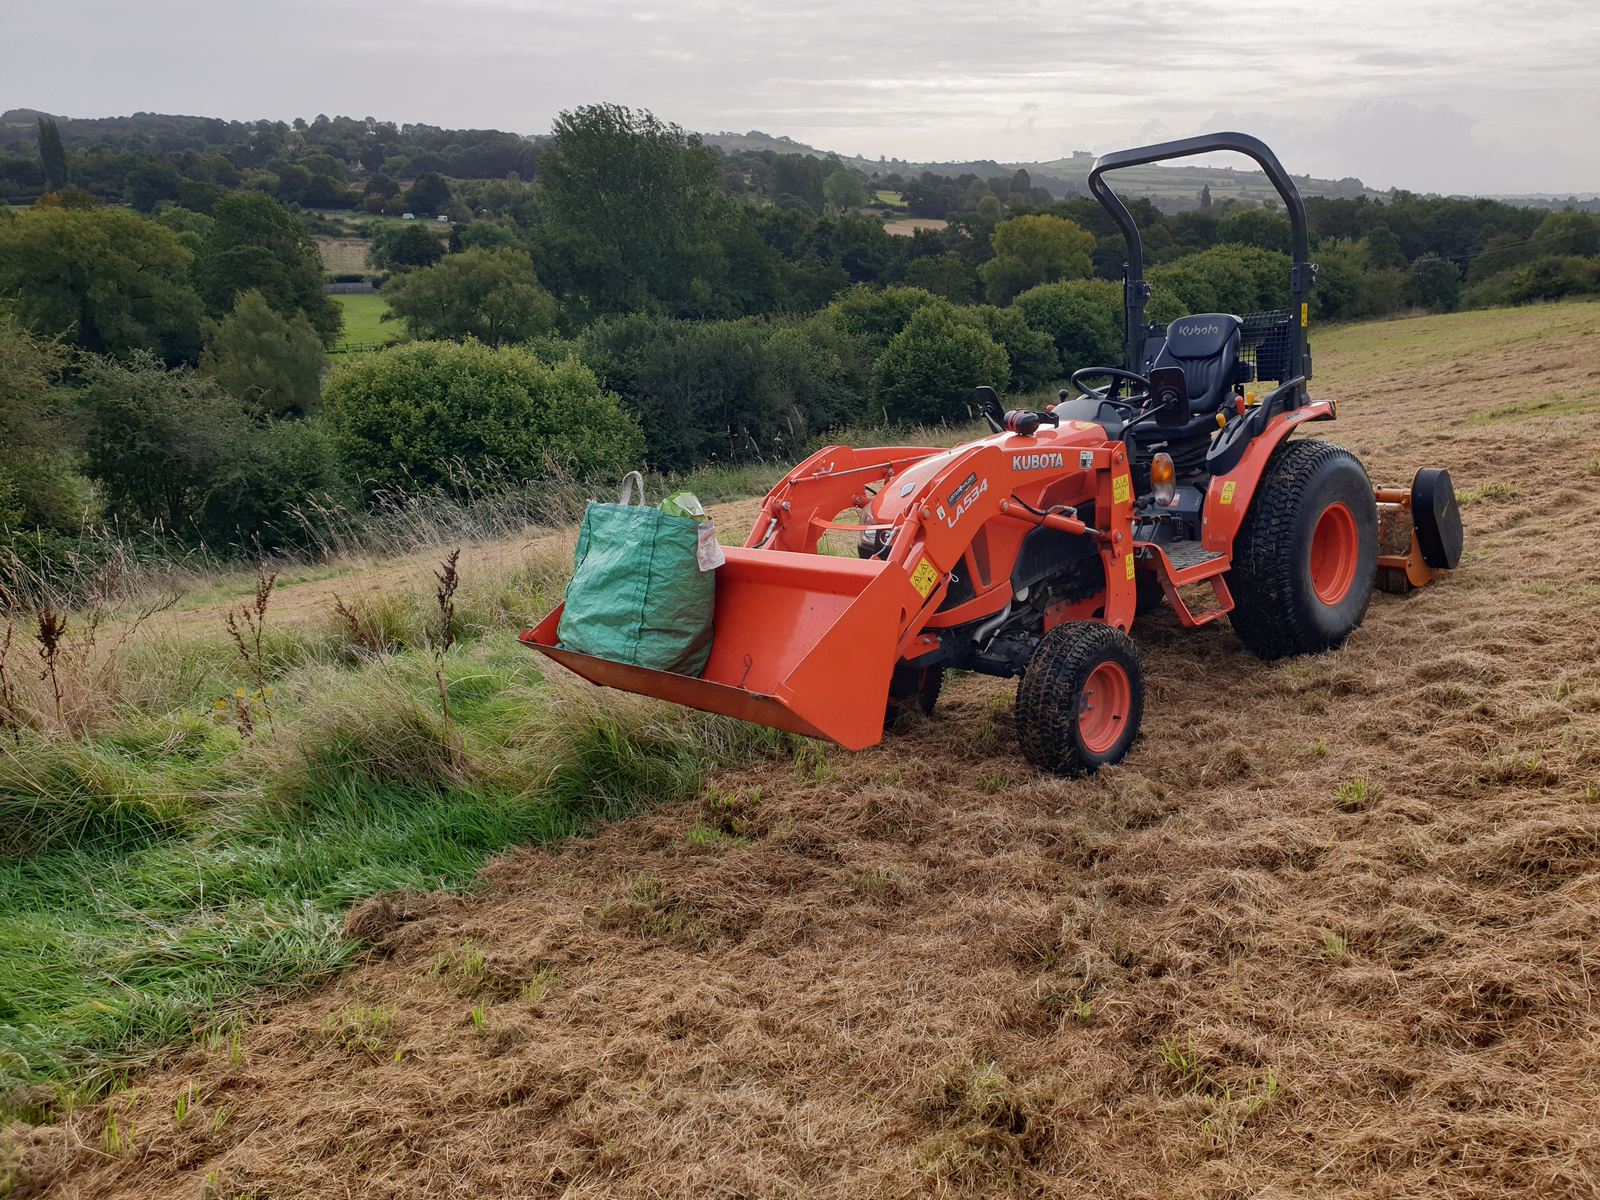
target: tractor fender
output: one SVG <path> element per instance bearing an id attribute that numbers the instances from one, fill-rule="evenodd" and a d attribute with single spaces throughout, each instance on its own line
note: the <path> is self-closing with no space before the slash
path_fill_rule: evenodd
<path id="1" fill-rule="evenodd" d="M 1274 417 L 1260 433 L 1252 439 L 1236 466 L 1226 474 L 1213 476 L 1208 486 L 1203 509 L 1201 542 L 1205 550 L 1229 553 L 1272 454 L 1297 426 L 1308 421 L 1334 419 L 1334 405 L 1328 401 L 1315 401 Z"/>

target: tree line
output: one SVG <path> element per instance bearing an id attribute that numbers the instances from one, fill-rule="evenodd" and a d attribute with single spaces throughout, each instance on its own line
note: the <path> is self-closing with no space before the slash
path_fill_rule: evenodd
<path id="1" fill-rule="evenodd" d="M 495 143 L 409 125 L 369 146 L 373 123 L 318 119 L 301 130 L 189 123 L 141 137 L 213 140 L 162 152 L 196 163 L 243 133 L 338 159 L 405 199 L 430 186 L 435 207 L 472 209 L 443 236 L 433 223 L 388 223 L 373 231 L 372 261 L 409 343 L 326 370 L 340 325 L 303 212 L 249 183 L 188 206 L 179 194 L 140 209 L 111 205 L 79 183 L 83 154 L 38 122 L 39 168 L 62 185 L 25 207 L 0 207 L 0 524 L 13 551 L 47 561 L 87 520 L 119 522 L 181 540 L 272 548 L 298 536 L 291 514 L 318 496 L 358 505 L 382 490 L 447 484 L 458 468 L 489 464 L 518 478 L 609 473 L 644 462 L 671 472 L 758 456 L 790 456 L 834 426 L 961 420 L 977 382 L 1025 392 L 1121 356 L 1121 239 L 1097 205 L 1080 198 L 1052 202 L 1021 173 L 970 182 L 946 226 L 896 238 L 858 208 L 879 183 L 826 159 L 766 150 L 724 154 L 649 113 L 599 104 L 560 115 L 550 139 L 498 179 L 471 181 L 403 172 Z M 1487 201 L 1441 201 L 1397 193 L 1385 200 L 1310 198 L 1321 320 L 1600 292 L 1600 221 L 1582 212 L 1541 213 Z M 1202 199 L 1193 210 L 1168 214 L 1143 199 L 1130 204 L 1148 247 L 1152 321 L 1200 311 L 1260 311 L 1285 304 L 1288 229 L 1276 210 Z"/>

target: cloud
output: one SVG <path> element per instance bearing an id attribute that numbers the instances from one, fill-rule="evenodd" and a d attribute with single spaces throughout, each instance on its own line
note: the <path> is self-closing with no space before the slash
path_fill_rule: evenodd
<path id="1" fill-rule="evenodd" d="M 1415 189 L 1505 190 L 1510 169 L 1526 169 L 1529 190 L 1600 188 L 1600 139 L 1572 135 L 1600 124 L 1600 10 L 1589 0 L 1345 0 L 1334 6 L 1263 0 L 1223 20 L 1178 3 L 1131 6 L 1124 0 L 1083 0 L 1070 6 L 1039 0 L 922 0 L 914 10 L 849 0 L 586 0 L 388 0 L 378 8 L 351 0 L 281 0 L 272 6 L 200 0 L 54 0 L 50 5 L 10 5 L 0 46 L 0 107 L 25 105 L 87 115 L 147 110 L 199 112 L 243 119 L 340 112 L 399 120 L 541 131 L 560 109 L 600 99 L 635 104 L 696 129 L 763 128 L 842 151 L 916 159 L 1049 159 L 1064 145 L 1104 150 L 1137 143 L 1146 129 L 1194 132 L 1220 113 L 1294 146 L 1283 154 L 1294 170 L 1366 177 Z"/>

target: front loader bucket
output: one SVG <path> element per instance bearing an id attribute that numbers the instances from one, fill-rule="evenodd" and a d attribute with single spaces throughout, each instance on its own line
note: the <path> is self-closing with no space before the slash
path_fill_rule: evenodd
<path id="1" fill-rule="evenodd" d="M 608 660 L 560 647 L 557 632 L 563 606 L 559 606 L 520 639 L 591 682 L 834 742 L 850 749 L 865 748 L 881 740 L 890 679 L 904 615 L 905 575 L 899 571 L 885 572 L 886 563 L 795 552 L 725 548 L 727 562 L 717 572 L 713 644 L 707 667 L 698 678 Z"/>

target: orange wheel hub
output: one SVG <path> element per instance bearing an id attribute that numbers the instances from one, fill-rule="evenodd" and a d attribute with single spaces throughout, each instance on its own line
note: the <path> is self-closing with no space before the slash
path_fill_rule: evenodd
<path id="1" fill-rule="evenodd" d="M 1354 516 L 1344 503 L 1336 502 L 1325 509 L 1319 518 L 1312 535 L 1309 559 L 1309 569 L 1313 591 L 1321 602 L 1331 606 L 1340 603 L 1350 591 L 1354 582 L 1359 556 L 1359 537 Z"/>
<path id="2" fill-rule="evenodd" d="M 1091 673 L 1082 690 L 1077 723 L 1079 738 L 1085 750 L 1097 755 L 1106 753 L 1114 747 L 1128 726 L 1132 699 L 1132 686 L 1127 670 L 1117 662 L 1100 663 Z"/>

